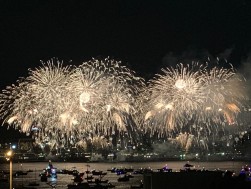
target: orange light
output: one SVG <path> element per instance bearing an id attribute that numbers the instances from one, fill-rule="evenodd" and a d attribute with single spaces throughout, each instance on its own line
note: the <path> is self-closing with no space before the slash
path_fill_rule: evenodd
<path id="1" fill-rule="evenodd" d="M 7 157 L 11 157 L 13 154 L 12 150 L 9 150 L 6 154 Z"/>

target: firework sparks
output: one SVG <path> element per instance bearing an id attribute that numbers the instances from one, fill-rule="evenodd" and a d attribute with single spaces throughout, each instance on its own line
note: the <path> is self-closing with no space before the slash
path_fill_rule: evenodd
<path id="1" fill-rule="evenodd" d="M 201 67 L 197 64 L 193 64 L 192 67 L 186 67 L 182 64 L 179 64 L 176 69 L 172 68 L 162 69 L 164 75 L 158 75 L 155 79 L 151 80 L 148 88 L 146 94 L 150 96 L 147 98 L 148 102 L 146 103 L 146 107 L 151 107 L 149 111 L 147 109 L 145 119 L 146 123 L 156 126 L 161 124 L 160 128 L 162 133 L 169 132 L 173 130 L 182 128 L 188 120 L 192 118 L 191 116 L 193 112 L 199 109 L 201 105 L 205 100 L 205 96 L 203 95 L 204 85 L 204 78 L 200 71 L 194 71 L 196 66 L 196 68 Z"/>
<path id="2" fill-rule="evenodd" d="M 117 129 L 121 132 L 127 131 L 129 127 L 127 123 L 128 116 L 124 115 L 134 115 L 136 111 L 134 107 L 136 97 L 139 93 L 139 87 L 144 85 L 144 80 L 138 76 L 137 78 L 135 73 L 127 68 L 121 65 L 121 62 L 108 59 L 101 60 L 93 59 L 87 62 L 85 62 L 77 68 L 71 76 L 71 86 L 75 100 L 79 99 L 80 108 L 82 111 L 83 116 L 81 116 L 79 125 L 89 125 L 90 129 L 102 134 L 109 135 Z M 80 129 L 84 130 L 87 128 L 82 128 Z M 86 119 L 83 119 L 84 115 Z M 88 120 L 89 123 L 85 122 Z"/>
<path id="3" fill-rule="evenodd" d="M 47 64 L 43 63 L 43 66 L 29 72 L 29 76 L 21 81 L 17 84 L 6 88 L 0 96 L 0 115 L 4 122 L 19 128 L 21 132 L 29 133 L 34 125 L 39 129 L 39 134 L 36 138 L 37 142 L 50 141 L 52 146 L 59 144 L 65 144 L 68 142 L 78 144 L 84 144 L 82 141 L 90 129 L 99 135 L 109 135 L 116 130 L 120 132 L 125 132 L 129 127 L 127 119 L 132 118 L 129 114 L 135 114 L 134 104 L 136 96 L 139 92 L 137 87 L 144 84 L 143 79 L 135 76 L 135 73 L 121 64 L 122 63 L 108 58 L 103 60 L 93 59 L 80 65 L 79 67 L 70 67 L 72 66 L 63 67 L 62 62 L 58 61 L 56 65 L 53 60 L 47 62 Z"/>
<path id="4" fill-rule="evenodd" d="M 136 139 L 140 130 L 149 133 L 176 139 L 187 151 L 192 145 L 193 141 L 200 143 L 204 140 L 203 146 L 207 146 L 204 141 L 209 141 L 206 137 L 214 135 L 223 130 L 226 125 L 237 125 L 236 116 L 242 111 L 242 102 L 246 97 L 243 85 L 245 80 L 232 68 L 228 69 L 215 67 L 211 68 L 198 62 L 187 65 L 179 64 L 175 67 L 162 69 L 163 74 L 157 74 L 155 78 L 149 81 L 149 85 L 145 86 L 143 79 L 136 76 L 135 72 L 120 64 L 122 63 L 108 58 L 103 60 L 93 59 L 83 63 L 77 67 L 68 66 L 64 67 L 59 60 L 56 65 L 53 60 L 43 63 L 43 66 L 29 72 L 29 76 L 18 81 L 17 85 L 8 86 L 0 95 L 0 118 L 4 120 L 3 122 L 13 126 L 23 132 L 29 133 L 34 126 L 38 129 L 39 133 L 36 138 L 37 142 L 50 141 L 50 146 L 63 145 L 68 143 L 80 146 L 86 146 L 87 133 L 91 131 L 98 137 L 109 136 L 118 131 L 122 135 L 126 135 Z"/>
<path id="5" fill-rule="evenodd" d="M 197 63 L 193 63 L 189 65 L 178 64 L 176 68 L 171 67 L 171 68 L 162 69 L 163 73 L 162 75 L 157 74 L 154 79 L 149 81 L 149 86 L 145 93 L 144 118 L 144 123 L 146 130 L 150 130 L 153 134 L 157 131 L 159 135 L 163 135 L 174 138 L 180 133 L 188 132 L 189 135 L 184 136 L 192 136 L 189 141 L 195 140 L 200 141 L 200 138 L 207 137 L 210 135 L 217 135 L 217 130 L 223 129 L 226 124 L 237 124 L 236 119 L 237 114 L 241 111 L 242 103 L 246 96 L 244 88 L 244 79 L 238 76 L 234 69 L 226 69 L 214 67 L 210 69 L 202 64 Z M 192 144 L 187 145 L 182 144 L 180 145 L 187 149 Z M 178 136 L 179 141 L 184 137 Z"/>

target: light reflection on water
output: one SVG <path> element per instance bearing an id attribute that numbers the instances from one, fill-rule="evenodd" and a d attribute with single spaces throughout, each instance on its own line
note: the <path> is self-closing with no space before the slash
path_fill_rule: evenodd
<path id="1" fill-rule="evenodd" d="M 183 165 L 188 162 L 184 161 L 169 161 L 165 162 L 130 162 L 98 163 L 79 163 L 57 162 L 53 162 L 53 166 L 59 170 L 64 169 L 73 169 L 74 167 L 80 172 L 84 172 L 88 169 L 89 170 L 97 169 L 95 170 L 101 170 L 108 173 L 102 178 L 105 180 L 107 179 L 119 189 L 129 189 L 133 185 L 140 185 L 140 180 L 144 177 L 141 175 L 134 175 L 133 174 L 134 178 L 130 178 L 130 182 L 117 182 L 118 177 L 115 173 L 111 173 L 107 170 L 113 167 L 120 168 L 132 168 L 136 169 L 143 168 L 150 168 L 156 171 L 166 165 L 174 171 L 178 171 L 183 168 Z M 72 180 L 73 176 L 65 174 L 58 174 L 58 178 L 56 180 L 52 180 L 48 179 L 48 182 L 41 182 L 39 175 L 40 172 L 48 166 L 48 162 L 35 162 L 31 163 L 13 163 L 13 172 L 21 170 L 25 171 L 30 170 L 34 171 L 27 174 L 29 175 L 20 176 L 13 179 L 13 185 L 18 184 L 22 184 L 27 186 L 31 181 L 35 182 L 40 184 L 36 188 L 38 189 L 53 188 L 49 185 L 56 184 L 56 188 L 67 189 L 67 185 L 73 182 Z M 242 166 L 250 164 L 247 162 L 224 161 L 220 162 L 198 162 L 190 161 L 189 163 L 195 166 L 196 169 L 201 169 L 212 170 L 219 169 L 224 171 L 228 170 L 236 172 L 238 174 Z M 0 170 L 4 170 L 9 171 L 9 164 L 0 164 Z"/>

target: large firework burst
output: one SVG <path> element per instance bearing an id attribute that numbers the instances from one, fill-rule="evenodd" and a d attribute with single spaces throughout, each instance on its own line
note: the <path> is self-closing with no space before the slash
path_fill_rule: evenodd
<path id="1" fill-rule="evenodd" d="M 145 116 L 145 121 L 149 126 L 154 131 L 156 128 L 153 127 L 160 127 L 160 133 L 170 132 L 174 130 L 179 130 L 191 119 L 194 112 L 199 109 L 201 105 L 205 100 L 204 94 L 203 96 L 205 79 L 201 73 L 203 69 L 200 68 L 199 64 L 192 64 L 192 66 L 184 66 L 183 64 L 179 64 L 176 68 L 171 67 L 171 68 L 162 69 L 164 75 L 157 74 L 153 80 L 150 80 L 148 88 L 146 92 L 146 97 L 147 101 L 145 105 L 147 109 Z"/>
<path id="2" fill-rule="evenodd" d="M 13 124 L 20 127 L 21 131 L 25 132 L 29 132 L 32 125 L 34 121 L 45 123 L 51 127 L 58 127 L 57 124 L 58 115 L 62 107 L 65 102 L 67 92 L 64 87 L 67 86 L 67 75 L 69 71 L 69 67 L 62 67 L 62 63 L 58 62 L 55 66 L 52 61 L 48 61 L 47 64 L 43 63 L 43 67 L 40 67 L 34 70 L 30 70 L 30 75 L 26 78 L 19 81 L 17 86 L 13 85 L 5 89 L 1 95 L 1 103 L 2 111 L 1 116 L 5 118 L 4 121 L 9 124 Z M 10 107 L 7 110 L 6 106 Z"/>
<path id="3" fill-rule="evenodd" d="M 189 141 L 196 139 L 201 142 L 201 138 L 216 135 L 220 131 L 224 130 L 226 125 L 237 124 L 236 119 L 237 114 L 241 111 L 242 103 L 246 96 L 244 88 L 244 79 L 239 76 L 233 68 L 229 69 L 220 68 L 216 67 L 210 68 L 206 65 L 200 64 L 198 62 L 188 65 L 178 64 L 175 68 L 171 67 L 171 68 L 162 69 L 163 73 L 162 75 L 158 74 L 155 78 L 149 81 L 149 86 L 145 93 L 144 118 L 144 127 L 153 134 L 157 132 L 159 135 L 163 135 L 174 138 L 181 138 L 182 133 L 186 133 L 186 136 L 191 136 Z"/>
<path id="4" fill-rule="evenodd" d="M 30 70 L 28 77 L 21 80 L 18 84 L 6 88 L 1 95 L 0 104 L 1 109 L 0 113 L 3 123 L 7 123 L 14 126 L 24 132 L 29 133 L 34 126 L 40 131 L 36 138 L 38 142 L 50 141 L 51 146 L 65 144 L 70 141 L 76 144 L 81 142 L 86 136 L 86 133 L 91 132 L 99 136 L 110 136 L 115 130 L 121 132 L 130 132 L 136 129 L 136 125 L 132 119 L 135 112 L 134 105 L 136 96 L 139 92 L 138 87 L 144 85 L 143 79 L 137 76 L 134 72 L 122 65 L 120 61 L 116 61 L 108 58 L 103 60 L 93 59 L 76 67 L 69 66 L 63 67 L 62 62 L 57 60 L 55 65 L 54 59 L 42 64 L 42 66 L 34 70 Z M 128 125 L 133 122 L 135 125 Z"/>
<path id="5" fill-rule="evenodd" d="M 92 130 L 98 133 L 106 135 L 110 135 L 116 131 L 125 132 L 136 129 L 136 125 L 131 126 L 128 122 L 134 123 L 132 118 L 136 111 L 134 107 L 136 100 L 135 100 L 139 92 L 139 87 L 144 86 L 144 80 L 136 75 L 134 72 L 124 66 L 122 66 L 120 61 L 116 61 L 108 58 L 103 60 L 93 59 L 80 65 L 73 73 L 70 77 L 71 82 L 71 87 L 75 101 L 76 107 L 79 107 L 79 124 L 81 127 L 81 131 L 86 130 Z"/>

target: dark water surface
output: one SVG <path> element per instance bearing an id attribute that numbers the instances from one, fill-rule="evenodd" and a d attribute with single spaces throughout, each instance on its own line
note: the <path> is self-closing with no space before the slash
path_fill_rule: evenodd
<path id="1" fill-rule="evenodd" d="M 69 170 L 75 168 L 80 172 L 84 172 L 88 169 L 89 170 L 100 170 L 108 173 L 102 178 L 105 180 L 107 179 L 113 184 L 119 189 L 129 189 L 133 185 L 140 185 L 140 180 L 144 179 L 142 175 L 132 174 L 135 178 L 130 178 L 130 181 L 126 182 L 118 182 L 117 180 L 119 176 L 106 170 L 114 167 L 119 168 L 133 168 L 134 170 L 142 168 L 150 168 L 154 171 L 162 168 L 166 165 L 174 171 L 178 171 L 183 168 L 183 165 L 188 162 L 184 161 L 169 161 L 165 162 L 138 162 L 100 163 L 79 163 L 57 162 L 53 162 L 53 166 L 58 170 L 67 169 Z M 24 171 L 33 170 L 26 175 L 23 175 L 13 178 L 13 187 L 20 185 L 28 186 L 30 182 L 35 182 L 39 184 L 39 186 L 34 187 L 38 189 L 53 188 L 49 185 L 56 185 L 56 188 L 67 189 L 67 184 L 73 183 L 72 179 L 73 177 L 72 175 L 64 174 L 58 174 L 58 178 L 53 180 L 49 178 L 47 182 L 41 182 L 40 180 L 39 173 L 48 166 L 48 162 L 34 162 L 30 163 L 13 163 L 13 173 L 20 170 Z M 233 161 L 210 162 L 206 162 L 190 161 L 189 163 L 195 166 L 196 169 L 201 169 L 212 170 L 219 169 L 224 171 L 226 170 L 233 171 L 238 175 L 242 166 L 246 165 L 250 165 L 249 162 Z M 9 171 L 9 163 L 5 164 L 0 164 L 0 170 Z M 9 189 L 9 183 L 4 183 L 0 182 L 0 189 Z"/>

